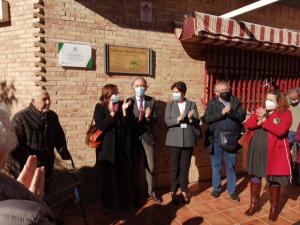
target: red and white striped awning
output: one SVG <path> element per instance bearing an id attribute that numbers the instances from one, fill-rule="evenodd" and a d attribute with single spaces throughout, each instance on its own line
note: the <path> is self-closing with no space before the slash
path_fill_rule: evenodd
<path id="1" fill-rule="evenodd" d="M 219 45 L 233 46 L 272 52 L 295 55 L 300 55 L 300 33 L 298 32 L 286 29 L 280 29 L 252 23 L 238 21 L 231 19 L 227 19 L 216 16 L 198 12 L 196 12 L 191 15 L 185 16 L 181 34 L 179 39 L 182 41 L 197 41 L 201 43 L 207 43 Z"/>

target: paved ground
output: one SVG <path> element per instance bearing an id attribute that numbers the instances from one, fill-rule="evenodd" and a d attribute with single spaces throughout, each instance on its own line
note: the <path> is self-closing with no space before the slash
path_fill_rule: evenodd
<path id="1" fill-rule="evenodd" d="M 243 214 L 249 205 L 249 180 L 246 178 L 240 178 L 238 181 L 238 189 L 241 198 L 241 202 L 233 202 L 225 191 L 217 200 L 210 196 L 211 190 L 210 183 L 206 182 L 191 184 L 189 189 L 192 196 L 191 201 L 188 205 L 182 205 L 176 206 L 171 203 L 169 193 L 165 192 L 161 191 L 163 202 L 160 206 L 151 201 L 146 202 L 140 209 L 133 208 L 129 211 L 120 210 L 112 215 L 104 215 L 98 202 L 88 203 L 86 207 L 89 225 L 144 225 L 196 225 L 201 224 L 205 225 L 209 224 L 214 225 L 229 225 L 233 224 L 252 225 L 274 224 L 279 225 L 287 225 L 296 224 L 300 225 L 300 187 L 291 185 L 282 189 L 281 202 L 281 212 L 277 222 L 273 223 L 268 221 L 268 214 L 269 206 L 267 187 L 262 187 L 261 200 L 262 209 L 256 216 L 248 217 Z M 65 216 L 64 220 L 66 225 L 84 225 L 82 218 L 75 215 L 70 214 Z"/>

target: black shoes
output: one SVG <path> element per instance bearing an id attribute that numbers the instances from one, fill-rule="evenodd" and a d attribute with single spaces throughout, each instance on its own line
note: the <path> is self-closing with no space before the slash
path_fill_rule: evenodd
<path id="1" fill-rule="evenodd" d="M 216 197 L 214 198 L 218 198 L 220 196 L 221 192 L 216 191 L 212 191 L 211 196 Z"/>
<path id="2" fill-rule="evenodd" d="M 161 198 L 156 196 L 154 192 L 153 195 L 152 193 L 149 197 L 149 199 L 154 201 L 156 203 L 161 203 L 162 201 L 162 199 Z"/>
<path id="3" fill-rule="evenodd" d="M 239 203 L 240 199 L 237 193 L 236 192 L 231 194 L 230 193 L 230 198 L 235 201 L 238 201 Z"/>

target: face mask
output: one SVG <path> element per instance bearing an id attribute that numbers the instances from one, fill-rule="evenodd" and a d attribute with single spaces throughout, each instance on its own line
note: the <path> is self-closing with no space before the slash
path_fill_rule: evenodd
<path id="1" fill-rule="evenodd" d="M 145 88 L 143 87 L 136 87 L 135 90 L 136 96 L 140 97 L 144 96 L 145 90 Z"/>
<path id="2" fill-rule="evenodd" d="M 266 108 L 268 111 L 272 111 L 276 108 L 276 104 L 272 101 L 270 100 L 266 100 L 265 103 Z"/>
<path id="3" fill-rule="evenodd" d="M 230 96 L 231 96 L 230 92 L 221 92 L 219 96 L 220 96 L 221 99 L 227 102 L 231 101 L 230 100 Z"/>
<path id="4" fill-rule="evenodd" d="M 295 99 L 297 100 L 290 100 L 290 102 L 291 106 L 295 107 L 296 106 L 299 104 L 299 100 Z"/>
<path id="5" fill-rule="evenodd" d="M 112 103 L 118 103 L 119 101 L 119 96 L 114 94 L 112 96 Z"/>
<path id="6" fill-rule="evenodd" d="M 172 96 L 175 101 L 178 101 L 181 97 L 181 93 L 175 92 L 174 93 L 173 91 Z"/>

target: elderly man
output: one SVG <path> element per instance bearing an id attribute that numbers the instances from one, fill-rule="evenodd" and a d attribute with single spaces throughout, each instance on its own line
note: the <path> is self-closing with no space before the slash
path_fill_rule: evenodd
<path id="1" fill-rule="evenodd" d="M 54 163 L 54 149 L 55 147 L 63 160 L 67 160 L 71 159 L 67 146 L 64 132 L 59 122 L 57 114 L 49 109 L 50 107 L 50 97 L 47 91 L 43 90 L 33 92 L 30 105 L 16 114 L 12 120 L 12 126 L 14 127 L 19 143 L 15 150 L 11 152 L 10 172 L 16 177 L 18 176 L 24 166 L 29 155 L 37 155 L 38 164 L 45 167 L 46 177 L 51 177 Z"/>
<path id="2" fill-rule="evenodd" d="M 292 113 L 293 121 L 291 128 L 290 126 L 289 135 L 289 142 L 291 146 L 292 147 L 295 143 L 295 134 L 297 130 L 300 120 L 300 103 L 299 105 L 300 99 L 300 88 L 293 88 L 289 90 L 288 98 L 290 103 L 290 109 Z"/>
<path id="3" fill-rule="evenodd" d="M 294 162 L 293 181 L 294 183 L 299 185 L 300 183 L 300 154 L 299 150 L 300 146 L 300 143 L 296 143 L 295 139 L 295 135 L 299 124 L 300 122 L 300 88 L 293 88 L 289 90 L 288 98 L 290 103 L 290 111 L 292 112 L 293 122 L 291 128 L 290 126 L 289 134 L 288 139 L 289 137 L 289 143 L 292 150 L 292 147 L 295 147 L 297 154 L 296 161 Z"/>
<path id="4" fill-rule="evenodd" d="M 153 125 L 157 122 L 156 100 L 149 96 L 145 95 L 145 90 L 146 92 L 148 86 L 147 81 L 143 78 L 138 78 L 133 81 L 132 86 L 135 92 L 135 96 L 131 98 L 133 103 L 132 106 L 132 111 L 135 118 L 135 122 L 132 128 L 133 143 L 132 159 L 133 157 L 133 177 L 134 199 L 134 205 L 139 206 L 139 194 L 140 190 L 139 177 L 139 164 L 141 155 L 144 155 L 144 162 L 147 184 L 148 182 L 148 194 L 150 198 L 156 202 L 162 201 L 155 195 L 154 186 L 154 148 L 155 140 L 154 129 Z"/>
<path id="5" fill-rule="evenodd" d="M 37 168 L 37 160 L 36 156 L 29 156 L 26 163 L 17 180 L 15 180 L 1 171 L 0 174 L 0 187 L 1 191 L 0 196 L 0 224 L 17 224 L 21 225 L 36 224 L 55 225 L 54 217 L 51 211 L 42 200 L 44 192 L 45 171 L 43 167 Z M 17 144 L 17 138 L 14 132 L 11 128 L 10 117 L 10 110 L 7 105 L 0 103 L 0 170 L 3 170 L 8 156 L 11 150 L 15 148 Z"/>
<path id="6" fill-rule="evenodd" d="M 223 134 L 230 131 L 231 136 L 236 137 L 236 140 L 231 140 L 232 144 L 231 149 L 238 148 L 237 141 L 241 131 L 242 123 L 245 119 L 246 115 L 239 100 L 230 94 L 230 88 L 227 82 L 221 81 L 216 84 L 214 89 L 216 98 L 208 102 L 204 116 L 204 121 L 208 124 L 209 132 L 209 137 L 212 149 L 211 156 L 213 191 L 211 195 L 216 198 L 221 194 L 221 178 L 222 158 L 224 158 L 226 166 L 227 184 L 227 190 L 232 200 L 236 200 L 239 201 L 239 197 L 236 191 L 236 174 L 235 170 L 236 156 L 236 151 L 227 151 L 221 143 L 221 132 L 224 131 Z"/>

